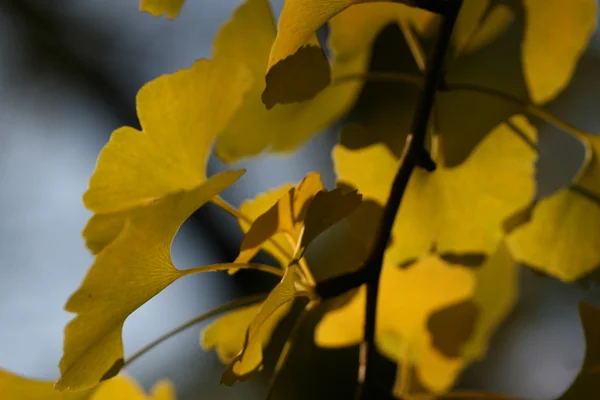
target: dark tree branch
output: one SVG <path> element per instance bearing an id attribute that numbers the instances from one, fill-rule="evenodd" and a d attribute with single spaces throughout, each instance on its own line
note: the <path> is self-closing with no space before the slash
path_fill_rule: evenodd
<path id="1" fill-rule="evenodd" d="M 426 134 L 436 95 L 443 73 L 443 68 L 450 41 L 462 0 L 437 0 L 438 4 L 447 6 L 433 57 L 427 68 L 424 88 L 413 121 L 412 134 L 408 136 L 400 162 L 399 168 L 393 183 L 390 194 L 384 210 L 378 234 L 373 247 L 364 267 L 366 271 L 367 279 L 366 313 L 364 329 L 364 337 L 360 347 L 359 388 L 356 398 L 365 400 L 371 397 L 373 383 L 376 379 L 375 372 L 372 366 L 376 350 L 375 345 L 376 317 L 380 278 L 385 251 L 389 242 L 393 225 L 412 172 L 418 166 L 430 171 L 435 170 L 435 164 L 431 159 L 425 147 Z"/>
<path id="2" fill-rule="evenodd" d="M 354 272 L 327 280 L 317 285 L 316 291 L 323 298 L 333 297 L 366 283 L 367 287 L 366 314 L 364 329 L 364 338 L 360 348 L 359 383 L 357 398 L 361 400 L 370 399 L 376 391 L 375 384 L 376 377 L 372 365 L 376 351 L 375 344 L 376 316 L 380 277 L 386 248 L 389 242 L 393 225 L 409 180 L 415 167 L 421 167 L 431 172 L 436 168 L 425 147 L 426 134 L 436 95 L 442 78 L 444 62 L 458 13 L 462 4 L 462 0 L 413 0 L 411 4 L 443 14 L 443 21 L 434 53 L 427 69 L 423 91 L 413 121 L 412 134 L 408 136 L 394 181 L 383 214 L 375 242 L 367 259 L 361 268 Z"/>

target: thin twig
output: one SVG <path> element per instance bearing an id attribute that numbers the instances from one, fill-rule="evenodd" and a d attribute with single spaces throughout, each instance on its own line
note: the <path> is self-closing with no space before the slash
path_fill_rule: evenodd
<path id="1" fill-rule="evenodd" d="M 450 7 L 448 13 L 443 16 L 442 26 L 431 62 L 428 66 L 423 91 L 413 121 L 412 134 L 408 136 L 400 161 L 400 165 L 394 180 L 383 214 L 375 242 L 364 266 L 367 272 L 367 280 L 366 313 L 364 329 L 364 337 L 360 347 L 359 384 L 358 398 L 364 400 L 369 399 L 376 379 L 376 373 L 373 368 L 373 363 L 376 352 L 375 343 L 376 320 L 379 284 L 385 251 L 391 236 L 391 231 L 403 196 L 414 168 L 420 166 L 430 171 L 434 170 L 435 166 L 425 148 L 425 142 L 434 101 L 442 75 L 444 62 L 458 13 L 463 0 L 455 0 Z"/>
<path id="2" fill-rule="evenodd" d="M 261 294 L 259 295 L 246 297 L 232 301 L 208 312 L 200 315 L 194 318 L 174 329 L 161 336 L 132 355 L 125 361 L 123 367 L 128 366 L 146 353 L 165 341 L 183 331 L 206 320 L 224 312 L 240 307 L 263 301 L 267 296 L 267 294 Z"/>
<path id="3" fill-rule="evenodd" d="M 408 20 L 404 19 L 400 19 L 399 24 L 401 31 L 412 54 L 415 62 L 418 68 L 422 72 L 424 72 L 426 67 L 426 58 L 425 53 L 417 36 L 412 29 Z"/>

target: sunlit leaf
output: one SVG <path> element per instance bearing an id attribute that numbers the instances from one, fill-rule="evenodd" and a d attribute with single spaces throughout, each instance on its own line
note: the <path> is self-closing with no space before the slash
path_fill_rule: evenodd
<path id="1" fill-rule="evenodd" d="M 587 303 L 580 303 L 579 308 L 579 312 L 585 336 L 586 344 L 586 352 L 584 361 L 580 371 L 572 384 L 558 400 L 570 400 L 591 399 L 600 398 L 600 384 L 599 380 L 600 374 L 600 310 L 597 308 Z"/>
<path id="2" fill-rule="evenodd" d="M 510 248 L 518 261 L 567 282 L 573 281 L 591 272 L 600 266 L 600 136 L 588 135 L 582 139 L 592 150 L 591 158 L 581 176 L 569 186 L 546 198 L 541 199 L 533 208 L 524 210 L 529 214 L 530 221 L 517 228 L 509 237 Z"/>
<path id="3" fill-rule="evenodd" d="M 286 184 L 258 195 L 255 198 L 246 200 L 240 205 L 240 212 L 247 216 L 253 221 L 257 219 L 275 205 L 281 198 L 286 197 L 294 185 L 290 184 Z M 282 267 L 287 267 L 292 258 L 294 250 L 290 241 L 286 238 L 285 233 L 281 232 L 274 235 L 268 240 L 261 245 L 261 249 L 273 256 L 279 262 Z M 243 232 L 247 233 L 251 226 L 251 222 L 246 220 L 238 219 L 238 222 Z"/>
<path id="4" fill-rule="evenodd" d="M 258 304 L 238 309 L 231 312 L 217 319 L 204 330 L 202 334 L 201 341 L 202 347 L 206 350 L 216 349 L 217 354 L 219 358 L 223 363 L 227 364 L 231 363 L 242 350 L 245 342 L 248 329 L 261 308 L 263 304 Z M 289 311 L 291 304 L 286 304 L 275 311 L 263 324 L 261 328 L 261 335 L 256 340 L 260 342 L 262 349 L 268 344 L 275 329 L 280 321 Z"/>
<path id="5" fill-rule="evenodd" d="M 171 383 L 167 381 L 160 381 L 154 386 L 150 395 L 146 395 L 141 387 L 138 386 L 136 382 L 125 376 L 118 376 L 113 379 L 108 380 L 95 389 L 91 395 L 90 400 L 176 400 L 175 391 Z"/>
<path id="6" fill-rule="evenodd" d="M 525 34 L 522 46 L 522 56 L 525 76 L 532 100 L 536 103 L 541 103 L 551 100 L 566 87 L 572 76 L 581 55 L 587 47 L 592 34 L 596 30 L 597 16 L 597 0 L 572 0 L 567 3 L 562 0 L 523 0 L 526 15 Z"/>
<path id="7" fill-rule="evenodd" d="M 3 400 L 86 400 L 90 398 L 91 390 L 87 390 L 74 393 L 68 392 L 59 392 L 55 390 L 53 381 L 45 381 L 30 379 L 13 374 L 5 370 L 0 369 L 0 391 Z"/>
<path id="8" fill-rule="evenodd" d="M 175 400 L 176 397 L 174 389 L 171 383 L 167 381 L 160 381 L 154 387 L 150 396 L 146 395 L 133 380 L 125 376 L 118 376 L 102 383 L 95 388 L 76 392 L 60 392 L 54 389 L 54 382 L 50 381 L 43 381 L 25 378 L 12 374 L 7 371 L 0 369 L 0 391 L 3 400 Z"/>
<path id="9" fill-rule="evenodd" d="M 276 34 L 273 16 L 267 0 L 248 0 L 239 7 L 230 23 L 221 30 L 216 39 L 214 55 L 215 59 L 234 65 L 245 65 L 252 71 L 253 85 L 242 106 L 218 139 L 216 147 L 216 154 L 227 163 L 246 157 L 255 155 L 265 150 L 276 152 L 289 151 L 293 150 L 313 135 L 327 127 L 344 115 L 354 102 L 362 83 L 356 80 L 329 86 L 314 99 L 297 103 L 277 106 L 268 111 L 263 103 L 261 97 L 266 85 L 264 76 L 269 56 L 270 49 Z M 342 48 L 337 41 L 331 48 L 334 54 L 333 65 L 333 77 L 352 71 L 353 64 L 347 65 L 355 58 L 354 49 Z M 367 43 L 361 51 L 370 51 Z M 315 80 L 314 73 L 310 73 L 310 79 Z M 305 83 L 301 86 L 311 87 Z"/>
<path id="10" fill-rule="evenodd" d="M 157 17 L 163 15 L 171 19 L 177 17 L 184 3 L 184 0 L 141 0 L 140 7 L 140 11 L 144 11 L 148 12 Z"/>
<path id="11" fill-rule="evenodd" d="M 504 4 L 494 2 L 491 0 L 467 0 L 463 2 L 453 34 L 453 41 L 457 54 L 472 52 L 486 45 L 502 34 L 514 18 L 512 12 L 508 6 Z"/>
<path id="12" fill-rule="evenodd" d="M 238 381 L 242 381 L 249 378 L 251 375 L 262 367 L 263 353 L 263 343 L 267 342 L 272 333 L 273 322 L 270 322 L 271 319 L 277 319 L 281 318 L 280 310 L 291 302 L 295 298 L 299 296 L 306 296 L 306 292 L 302 290 L 300 283 L 299 271 L 296 265 L 292 265 L 286 272 L 280 283 L 273 289 L 256 314 L 248 326 L 245 337 L 242 349 L 232 362 L 228 369 L 222 375 L 221 382 L 226 385 L 230 386 Z"/>
<path id="13" fill-rule="evenodd" d="M 235 263 L 248 263 L 266 243 L 271 238 L 281 234 L 286 235 L 288 241 L 294 248 L 295 258 L 299 259 L 308 245 L 321 233 L 350 214 L 360 205 L 361 197 L 355 192 L 344 192 L 341 188 L 330 191 L 325 191 L 319 173 L 311 172 L 295 187 L 289 189 L 266 211 L 253 221 L 245 236 L 240 248 L 240 252 Z M 285 257 L 278 248 L 276 254 Z M 277 244 L 283 242 L 280 235 Z M 274 247 L 273 242 L 269 246 Z"/>
<path id="14" fill-rule="evenodd" d="M 527 205 L 534 193 L 533 164 L 537 154 L 516 133 L 509 124 L 503 123 L 491 132 L 464 163 L 454 168 L 445 168 L 441 162 L 433 174 L 420 169 L 415 170 L 402 201 L 393 230 L 394 244 L 386 256 L 393 262 L 399 264 L 420 257 L 434 247 L 441 253 L 449 251 L 461 253 L 473 252 L 488 253 L 493 251 L 504 234 L 502 226 L 504 219 Z M 333 155 L 339 181 L 359 190 L 367 200 L 372 200 L 381 205 L 386 203 L 392 181 L 398 165 L 398 160 L 384 145 L 376 144 L 362 149 L 350 150 L 340 146 L 334 149 Z M 510 119 L 531 137 L 535 137 L 535 130 L 524 117 L 518 116 Z M 355 226 L 354 230 L 361 230 L 362 226 Z"/>
<path id="15" fill-rule="evenodd" d="M 100 154 L 97 165 L 84 198 L 85 206 L 96 213 L 118 212 L 135 206 L 146 205 L 170 193 L 194 189 L 206 179 L 206 162 L 214 138 L 224 127 L 241 103 L 250 82 L 247 68 L 239 67 L 236 75 L 225 74 L 215 61 L 200 60 L 190 68 L 168 75 L 164 75 L 144 85 L 137 94 L 137 109 L 143 132 L 129 127 L 118 128 Z"/>
<path id="16" fill-rule="evenodd" d="M 429 255 L 405 268 L 388 263 L 383 266 L 380 287 L 380 294 L 377 312 L 376 343 L 383 354 L 402 365 L 414 367 L 419 381 L 434 393 L 442 393 L 448 390 L 462 369 L 485 354 L 490 336 L 512 307 L 516 296 L 516 268 L 505 247 L 501 245 L 498 250 L 478 268 L 447 263 L 437 255 Z M 325 347 L 339 347 L 357 344 L 362 340 L 365 302 L 365 288 L 361 287 L 353 299 L 344 306 L 328 313 L 318 325 L 315 334 L 316 344 Z"/>
<path id="17" fill-rule="evenodd" d="M 123 364 L 123 346 L 121 334 L 124 321 L 135 310 L 178 278 L 189 273 L 176 269 L 171 260 L 170 253 L 171 242 L 180 226 L 197 209 L 239 178 L 241 171 L 222 173 L 214 176 L 192 191 L 184 191 L 164 197 L 147 206 L 127 211 L 123 229 L 97 256 L 81 287 L 72 295 L 65 306 L 66 310 L 78 314 L 65 329 L 64 355 L 60 363 L 61 377 L 55 387 L 60 390 L 79 390 L 92 387 L 102 380 L 114 376 Z M 214 269 L 224 269 L 221 265 Z"/>

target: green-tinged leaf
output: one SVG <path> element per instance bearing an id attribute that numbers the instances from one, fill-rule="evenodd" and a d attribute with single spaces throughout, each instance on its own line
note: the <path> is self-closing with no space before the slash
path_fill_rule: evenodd
<path id="1" fill-rule="evenodd" d="M 491 42 L 503 33 L 510 23 L 514 18 L 512 12 L 508 6 L 504 4 L 494 2 L 491 0 L 465 0 L 462 5 L 453 34 L 453 43 L 457 54 L 473 52 Z"/>
<path id="2" fill-rule="evenodd" d="M 301 289 L 300 282 L 299 271 L 297 265 L 293 265 L 287 269 L 285 274 L 280 283 L 273 289 L 256 314 L 247 329 L 242 349 L 222 376 L 221 381 L 224 384 L 230 386 L 238 381 L 242 381 L 248 378 L 262 367 L 263 354 L 262 356 L 263 345 L 266 341 L 265 336 L 270 337 L 272 330 L 272 323 L 268 321 L 274 318 L 281 318 L 281 314 L 277 312 L 283 307 L 288 306 L 293 299 L 299 296 L 306 296 L 306 292 Z"/>
<path id="3" fill-rule="evenodd" d="M 404 268 L 388 263 L 384 264 L 381 277 L 379 301 L 377 311 L 376 343 L 382 354 L 409 368 L 415 368 L 418 379 L 432 393 L 443 393 L 449 390 L 462 369 L 485 354 L 490 336 L 512 307 L 516 296 L 516 268 L 505 247 L 501 245 L 493 255 L 478 268 L 447 263 L 436 255 L 429 255 Z M 361 287 L 353 299 L 345 305 L 328 313 L 318 325 L 315 334 L 316 344 L 325 347 L 339 347 L 357 344 L 362 340 L 364 317 L 365 288 Z M 405 385 L 395 385 L 400 392 L 408 389 Z M 398 293 L 402 293 L 402 299 L 398 300 Z"/>
<path id="4" fill-rule="evenodd" d="M 117 374 L 123 362 L 123 347 L 121 333 L 125 319 L 135 310 L 174 281 L 190 272 L 177 270 L 171 260 L 171 243 L 178 229 L 191 214 L 214 196 L 233 183 L 241 176 L 242 171 L 221 173 L 209 179 L 194 190 L 171 194 L 149 205 L 124 212 L 126 220 L 122 231 L 100 251 L 80 288 L 71 296 L 66 305 L 65 310 L 79 314 L 67 326 L 65 332 L 64 355 L 60 363 L 61 377 L 55 386 L 59 390 L 80 390 L 92 387 L 101 381 Z M 221 264 L 216 269 L 225 269 Z"/>
<path id="5" fill-rule="evenodd" d="M 433 174 L 420 169 L 414 171 L 401 204 L 393 230 L 393 246 L 386 254 L 390 262 L 398 264 L 421 257 L 435 246 L 439 252 L 476 253 L 489 253 L 495 250 L 503 236 L 502 221 L 528 204 L 534 192 L 533 166 L 536 154 L 515 132 L 508 123 L 503 123 L 491 132 L 464 163 L 454 168 L 445 168 L 441 162 Z M 366 200 L 372 200 L 381 205 L 386 203 L 392 181 L 398 165 L 398 160 L 384 145 L 376 144 L 362 149 L 350 150 L 340 146 L 334 149 L 333 155 L 339 181 L 359 190 Z M 535 130 L 523 116 L 516 116 L 511 119 L 511 123 L 517 125 L 531 137 L 535 137 Z M 364 228 L 354 225 L 353 230 L 360 230 Z"/>
<path id="6" fill-rule="evenodd" d="M 201 345 L 206 350 L 216 349 L 217 354 L 222 363 L 229 364 L 241 353 L 246 339 L 246 334 L 250 325 L 263 305 L 258 304 L 250 306 L 241 308 L 231 312 L 217 319 L 204 330 L 201 337 Z M 261 329 L 263 333 L 255 340 L 259 340 L 262 348 L 266 347 L 270 340 L 273 332 L 282 318 L 289 312 L 291 304 L 286 304 L 275 311 L 273 315 L 264 322 Z"/>
<path id="7" fill-rule="evenodd" d="M 580 371 L 572 384 L 558 400 L 574 400 L 593 399 L 600 398 L 600 310 L 592 305 L 582 302 L 579 306 L 579 312 L 585 336 L 586 344 L 586 352 L 584 361 Z"/>
<path id="8" fill-rule="evenodd" d="M 565 88 L 572 76 L 580 57 L 587 47 L 592 35 L 596 28 L 597 18 L 597 0 L 572 0 L 568 2 L 561 0 L 523 0 L 526 15 L 525 28 L 525 34 L 522 46 L 522 56 L 526 81 L 528 85 L 531 98 L 536 103 L 543 103 L 551 100 Z"/>
<path id="9" fill-rule="evenodd" d="M 141 0 L 140 7 L 140 11 L 150 12 L 149 13 L 156 17 L 164 15 L 168 18 L 172 19 L 177 17 L 184 3 L 184 0 Z"/>
<path id="10" fill-rule="evenodd" d="M 524 207 L 524 212 L 529 215 L 529 221 L 514 230 L 509 237 L 510 248 L 518 261 L 570 283 L 600 267 L 600 136 L 588 135 L 580 139 L 591 149 L 591 158 L 579 178 L 569 186 L 546 198 L 539 200 L 532 210 Z"/>
<path id="11" fill-rule="evenodd" d="M 221 30 L 215 41 L 215 59 L 234 65 L 245 65 L 252 71 L 253 85 L 242 106 L 218 139 L 216 147 L 216 154 L 227 163 L 249 156 L 254 156 L 265 150 L 276 152 L 287 152 L 295 149 L 313 135 L 327 127 L 344 115 L 352 105 L 362 85 L 360 81 L 348 81 L 329 86 L 312 100 L 277 106 L 268 111 L 261 99 L 266 84 L 264 75 L 266 70 L 271 46 L 275 38 L 276 32 L 272 13 L 267 0 L 248 0 L 239 7 L 230 23 Z M 335 45 L 331 48 L 334 54 L 333 65 L 333 78 L 352 71 L 355 51 L 370 51 L 369 45 L 350 49 Z M 307 70 L 311 81 L 317 80 L 312 67 Z M 300 86 L 307 89 L 312 86 L 304 81 Z"/>
<path id="12" fill-rule="evenodd" d="M 154 387 L 151 396 L 146 396 L 136 383 L 131 379 L 125 376 L 119 376 L 102 383 L 95 388 L 76 392 L 60 392 L 54 389 L 54 382 L 37 380 L 21 377 L 4 370 L 0 369 L 0 391 L 3 400 L 175 400 L 176 396 L 173 387 L 169 382 L 165 381 L 158 382 Z"/>

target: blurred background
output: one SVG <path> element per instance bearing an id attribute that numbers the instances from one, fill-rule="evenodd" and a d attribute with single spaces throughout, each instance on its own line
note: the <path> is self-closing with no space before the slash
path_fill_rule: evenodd
<path id="1" fill-rule="evenodd" d="M 139 87 L 156 76 L 190 66 L 195 59 L 210 56 L 212 39 L 220 25 L 228 19 L 239 0 L 188 0 L 180 17 L 172 21 L 138 12 L 139 0 L 0 0 L 0 367 L 32 378 L 56 379 L 62 350 L 63 328 L 72 316 L 62 310 L 67 297 L 77 288 L 92 261 L 80 234 L 90 214 L 80 202 L 99 152 L 115 128 L 125 125 L 138 126 L 134 100 Z M 527 399 L 552 399 L 568 386 L 581 365 L 585 348 L 576 305 L 582 299 L 600 304 L 600 292 L 591 280 L 569 287 L 523 268 L 521 303 L 495 337 L 487 358 L 469 368 L 462 376 L 460 386 L 507 393 Z M 180 399 L 263 399 L 271 370 L 291 322 L 285 320 L 269 348 L 264 372 L 256 379 L 229 389 L 218 384 L 223 367 L 213 352 L 203 353 L 198 343 L 199 327 L 189 329 L 142 357 L 126 371 L 148 388 L 161 377 L 174 381 Z M 124 332 L 126 355 L 132 353 L 166 331 L 234 297 L 267 289 L 272 283 L 252 273 L 241 273 L 232 278 L 223 273 L 190 276 L 175 283 L 128 318 Z M 319 311 L 301 327 L 298 345 L 275 386 L 273 398 L 350 398 L 354 389 L 357 349 L 317 350 L 312 343 L 312 329 L 318 318 Z M 271 187 L 300 180 L 310 170 L 320 171 L 328 188 L 336 185 L 329 153 L 338 138 L 335 130 L 318 135 L 293 155 L 264 156 L 242 163 L 249 173 L 223 196 L 235 205 Z M 235 259 L 241 238 L 236 222 L 214 207 L 206 206 L 186 223 L 175 239 L 173 250 L 176 266 L 183 268 Z M 600 40 L 596 38 L 579 66 L 573 83 L 549 108 L 565 119 L 589 131 L 600 132 Z M 583 151 L 578 143 L 541 123 L 540 193 L 550 193 L 565 184 L 575 172 Z M 490 80 L 515 63 L 509 56 L 522 29 L 517 22 L 506 37 L 453 66 L 451 73 L 463 83 L 477 70 L 478 81 Z M 326 252 L 312 251 L 310 263 L 321 269 L 321 276 L 332 274 L 331 264 L 343 262 L 342 249 L 331 246 L 345 234 L 338 229 L 324 237 L 320 249 L 331 249 Z M 395 49 L 397 68 L 415 68 L 406 49 Z M 380 40 L 381 46 L 400 33 L 391 27 Z M 209 171 L 214 172 L 224 167 L 218 160 L 210 160 Z M 280 0 L 272 2 L 277 14 L 282 6 Z"/>

